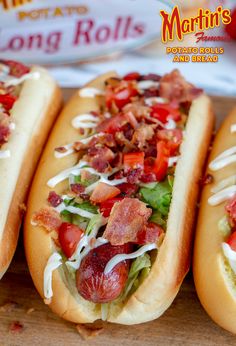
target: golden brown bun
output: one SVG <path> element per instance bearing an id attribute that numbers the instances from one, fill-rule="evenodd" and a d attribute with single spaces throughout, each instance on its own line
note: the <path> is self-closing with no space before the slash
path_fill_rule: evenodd
<path id="1" fill-rule="evenodd" d="M 198 191 L 198 183 L 211 135 L 213 123 L 213 117 L 210 100 L 204 95 L 193 102 L 186 131 L 186 138 L 181 148 L 182 156 L 177 164 L 173 195 L 168 222 L 167 233 L 156 260 L 148 277 L 127 302 L 125 306 L 117 305 L 109 310 L 108 321 L 125 324 L 134 324 L 148 321 L 158 317 L 170 305 L 177 293 L 183 279 L 189 268 L 189 256 L 194 212 Z M 44 206 L 50 190 L 47 185 L 47 181 L 62 170 L 72 166 L 77 162 L 77 155 L 68 156 L 62 159 L 54 159 L 54 148 L 78 140 L 78 133 L 71 125 L 72 118 L 79 114 L 98 109 L 98 102 L 99 98 L 95 99 L 82 98 L 76 93 L 65 107 L 57 121 L 42 158 L 35 177 L 28 201 L 28 210 L 25 222 L 24 235 L 26 255 L 31 274 L 36 287 L 43 298 L 43 272 L 49 257 L 53 251 L 53 242 L 50 237 L 42 227 L 32 226 L 31 221 L 33 213 Z M 101 318 L 101 312 L 100 305 L 85 301 L 77 292 L 75 285 L 73 291 L 69 289 L 61 268 L 53 272 L 53 296 L 50 306 L 52 310 L 65 319 L 78 323 L 92 322 L 97 319 Z M 105 80 L 113 74 L 106 74 L 87 85 L 103 89 Z M 54 190 L 60 194 L 63 190 L 67 183 L 61 183 Z"/>
<path id="2" fill-rule="evenodd" d="M 235 281 L 229 268 L 225 264 L 221 246 L 225 240 L 224 236 L 218 228 L 218 222 L 225 214 L 225 202 L 217 206 L 212 206 L 208 204 L 208 199 L 212 194 L 210 190 L 222 180 L 235 174 L 236 170 L 236 163 L 235 163 L 213 173 L 209 168 L 208 171 L 214 178 L 214 182 L 204 187 L 201 199 L 200 209 L 194 247 L 194 255 L 193 268 L 195 285 L 200 300 L 203 306 L 212 319 L 222 327 L 236 334 L 236 304 Z M 236 110 L 235 108 L 225 120 L 216 136 L 209 159 L 210 162 L 226 149 L 236 145 L 236 134 L 230 134 L 230 126 L 236 123 Z"/>
<path id="3" fill-rule="evenodd" d="M 46 70 L 39 67 L 33 67 L 31 72 L 40 72 L 40 79 L 28 79 L 23 85 L 18 99 L 15 103 L 12 110 L 11 117 L 12 121 L 16 124 L 16 128 L 12 132 L 8 143 L 4 145 L 4 149 L 8 149 L 12 152 L 10 158 L 0 160 L 0 258 L 0 278 L 3 276 L 9 265 L 14 254 L 16 248 L 22 216 L 22 207 L 38 160 L 49 131 L 60 108 L 62 99 L 60 90 L 55 83 Z"/>

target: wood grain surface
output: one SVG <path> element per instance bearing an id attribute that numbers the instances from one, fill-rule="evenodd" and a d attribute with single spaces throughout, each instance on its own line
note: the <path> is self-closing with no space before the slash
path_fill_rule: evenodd
<path id="1" fill-rule="evenodd" d="M 108 324 L 103 323 L 104 330 L 101 334 L 94 338 L 86 341 L 82 339 L 78 333 L 74 324 L 65 321 L 54 315 L 41 299 L 35 289 L 28 271 L 25 259 L 22 238 L 20 238 L 16 254 L 12 263 L 7 273 L 0 282 L 0 346 L 42 345 L 46 346 L 81 345 L 105 346 L 110 345 L 116 346 L 127 345 L 133 346 L 176 345 L 236 345 L 236 336 L 225 331 L 213 323 L 201 306 L 198 300 L 195 290 L 191 273 L 187 276 L 177 297 L 171 307 L 167 310 L 165 314 L 157 320 L 137 326 L 124 326 Z M 217 127 L 223 118 L 233 106 L 236 106 L 236 99 L 219 97 L 212 97 L 217 118 Z M 18 331 L 12 331 L 11 328 L 15 322 L 19 322 L 23 328 Z M 73 90 L 66 90 L 64 94 L 66 100 L 70 95 Z M 4 309 L 4 305 L 10 302 L 8 309 Z"/>

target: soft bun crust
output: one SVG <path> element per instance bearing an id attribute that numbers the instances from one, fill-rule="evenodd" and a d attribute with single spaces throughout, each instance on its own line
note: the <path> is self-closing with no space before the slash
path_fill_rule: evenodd
<path id="1" fill-rule="evenodd" d="M 40 72 L 40 79 L 28 79 L 23 85 L 18 99 L 12 108 L 11 119 L 16 124 L 16 128 L 12 132 L 8 143 L 4 145 L 4 149 L 10 149 L 11 153 L 10 158 L 0 160 L 0 258 L 0 278 L 3 276 L 9 265 L 14 254 L 16 248 L 23 211 L 22 208 L 36 165 L 49 131 L 60 108 L 62 99 L 61 92 L 54 81 L 45 69 L 38 67 L 32 67 L 31 72 Z"/>
<path id="2" fill-rule="evenodd" d="M 165 311 L 171 303 L 176 295 L 183 279 L 189 268 L 189 257 L 195 206 L 198 193 L 198 183 L 211 135 L 214 119 L 211 108 L 211 103 L 207 96 L 203 95 L 194 101 L 190 111 L 185 140 L 181 148 L 182 155 L 177 165 L 173 194 L 166 236 L 149 275 L 138 289 L 130 298 L 125 305 L 112 305 L 108 315 L 108 321 L 123 324 L 134 324 L 148 321 L 157 317 Z M 97 110 L 102 98 L 82 98 L 76 93 L 63 110 L 54 128 L 43 155 L 33 183 L 29 198 L 24 233 L 26 255 L 30 271 L 35 285 L 41 296 L 43 297 L 43 273 L 48 259 L 54 248 L 50 235 L 41 227 L 31 225 L 32 214 L 44 206 L 50 189 L 45 185 L 49 179 L 68 167 L 74 165 L 77 161 L 76 155 L 68 156 L 62 159 L 56 159 L 53 154 L 54 148 L 78 140 L 78 132 L 70 125 L 72 118 L 78 114 L 82 114 L 92 110 Z M 61 268 L 53 272 L 53 295 L 50 305 L 51 309 L 62 317 L 76 323 L 92 322 L 101 317 L 100 305 L 88 302 L 77 293 L 75 288 L 70 288 Z M 87 85 L 102 89 L 104 82 L 111 74 L 105 74 Z M 57 193 L 61 193 L 65 187 L 65 183 L 61 183 L 54 189 Z"/>
<path id="3" fill-rule="evenodd" d="M 205 186 L 202 194 L 195 242 L 194 247 L 194 254 L 193 269 L 195 285 L 200 301 L 207 312 L 217 324 L 231 332 L 236 333 L 236 305 L 235 276 L 225 262 L 221 248 L 221 244 L 226 240 L 218 228 L 218 222 L 225 214 L 224 208 L 226 203 L 223 203 L 217 206 L 209 206 L 208 199 L 211 195 L 210 190 L 223 179 L 232 176 L 236 171 L 236 162 L 220 170 L 213 172 L 208 169 L 207 173 L 211 173 L 214 179 L 213 183 Z M 231 134 L 230 129 L 231 125 L 236 123 L 236 107 L 225 120 L 216 136 L 209 159 L 209 163 L 221 153 L 225 150 L 236 145 L 236 134 Z"/>

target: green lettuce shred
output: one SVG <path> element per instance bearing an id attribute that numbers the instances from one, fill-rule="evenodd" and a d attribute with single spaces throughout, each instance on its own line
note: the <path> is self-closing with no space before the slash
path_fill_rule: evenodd
<path id="1" fill-rule="evenodd" d="M 120 298 L 121 300 L 125 300 L 129 294 L 133 293 L 138 287 L 142 282 L 144 279 L 148 274 L 150 270 L 151 265 L 150 256 L 146 253 L 141 256 L 137 257 L 132 263 L 129 273 L 125 288 Z"/>
<path id="2" fill-rule="evenodd" d="M 155 187 L 151 189 L 147 188 L 141 188 L 140 191 L 139 191 L 144 201 L 145 202 L 155 210 L 159 211 L 163 216 L 167 216 L 168 214 L 172 196 L 172 181 L 171 179 L 171 183 L 168 178 L 164 181 L 159 183 L 157 183 Z"/>
<path id="3" fill-rule="evenodd" d="M 165 229 L 166 229 L 167 220 L 166 219 L 158 210 L 153 210 L 152 214 L 149 220 L 150 221 L 157 224 L 158 225 Z"/>
<path id="4" fill-rule="evenodd" d="M 230 235 L 231 231 L 231 227 L 228 220 L 227 216 L 225 215 L 224 217 L 219 220 L 218 224 L 218 228 L 221 233 L 226 237 Z"/>

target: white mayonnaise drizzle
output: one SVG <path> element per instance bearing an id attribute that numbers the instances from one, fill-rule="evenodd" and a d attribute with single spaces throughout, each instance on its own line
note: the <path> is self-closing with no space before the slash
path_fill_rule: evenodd
<path id="1" fill-rule="evenodd" d="M 104 272 L 105 276 L 106 275 L 119 263 L 125 260 L 132 259 L 134 259 L 144 254 L 145 252 L 150 251 L 154 249 L 157 249 L 157 244 L 153 243 L 151 244 L 147 244 L 141 247 L 136 251 L 130 254 L 120 254 L 116 255 L 112 258 L 109 261 L 106 265 Z"/>
<path id="2" fill-rule="evenodd" d="M 45 298 L 49 299 L 53 296 L 52 285 L 52 275 L 53 271 L 57 269 L 62 263 L 62 258 L 60 254 L 56 252 L 54 252 L 49 258 L 46 266 L 44 270 L 44 294 Z"/>
<path id="3" fill-rule="evenodd" d="M 231 125 L 231 128 L 230 129 L 231 133 L 235 133 L 236 131 L 236 124 Z"/>
<path id="4" fill-rule="evenodd" d="M 174 157 L 170 157 L 168 160 L 168 167 L 170 167 L 174 166 L 175 162 L 176 164 L 179 158 L 179 156 L 172 156 Z"/>
<path id="5" fill-rule="evenodd" d="M 212 161 L 209 166 L 210 169 L 214 171 L 216 171 L 223 168 L 228 165 L 232 164 L 232 163 L 236 162 L 236 146 L 234 146 L 226 150 Z"/>
<path id="6" fill-rule="evenodd" d="M 222 249 L 225 257 L 228 259 L 230 266 L 236 275 L 236 252 L 231 249 L 230 245 L 226 243 L 222 243 Z"/>
<path id="7" fill-rule="evenodd" d="M 39 79 L 40 77 L 40 73 L 37 71 L 33 72 L 32 72 L 25 74 L 22 76 L 18 78 L 11 78 L 5 82 L 6 87 L 10 86 L 14 86 L 18 85 L 22 83 L 28 79 Z"/>
<path id="8" fill-rule="evenodd" d="M 72 143 L 70 144 L 64 145 L 63 147 L 64 151 L 62 152 L 55 150 L 54 149 L 54 154 L 55 158 L 62 158 L 71 154 L 75 152 L 74 148 L 73 150 L 74 143 Z"/>
<path id="9" fill-rule="evenodd" d="M 91 128 L 95 128 L 97 125 L 99 121 L 99 117 L 95 116 L 91 114 L 81 114 L 73 118 L 71 123 L 73 127 L 77 129 L 80 128 L 88 129 Z"/>
<path id="10" fill-rule="evenodd" d="M 224 189 L 225 188 L 230 186 L 236 184 L 236 175 L 233 175 L 229 177 L 225 179 L 224 179 L 221 181 L 215 186 L 211 189 L 212 194 L 213 193 L 216 193 Z"/>
<path id="11" fill-rule="evenodd" d="M 108 242 L 105 238 L 100 237 L 96 239 L 95 243 L 91 246 L 91 240 L 92 238 L 96 238 L 98 232 L 101 226 L 105 225 L 107 223 L 107 219 L 105 218 L 101 218 L 101 220 L 95 224 L 90 234 L 88 235 L 85 234 L 80 240 L 74 253 L 71 257 L 66 263 L 68 265 L 77 270 L 80 266 L 82 259 L 89 253 L 92 248 L 95 248 Z"/>
<path id="12" fill-rule="evenodd" d="M 86 87 L 81 89 L 78 91 L 80 97 L 84 97 L 93 98 L 96 96 L 100 96 L 105 94 L 105 92 L 96 88 L 90 87 Z"/>
<path id="13" fill-rule="evenodd" d="M 236 185 L 232 185 L 218 192 L 213 195 L 208 199 L 208 203 L 213 206 L 219 205 L 220 204 L 225 201 L 226 201 L 231 198 L 236 194 Z"/>
<path id="14" fill-rule="evenodd" d="M 168 119 L 168 120 L 166 124 L 164 126 L 166 129 L 171 130 L 175 129 L 176 127 L 176 123 L 173 119 L 169 118 Z"/>
<path id="15" fill-rule="evenodd" d="M 137 85 L 138 89 L 142 90 L 149 89 L 149 88 L 154 87 L 158 88 L 160 83 L 155 81 L 149 80 L 144 80 L 137 83 Z"/>
<path id="16" fill-rule="evenodd" d="M 0 150 L 0 159 L 3 159 L 8 158 L 12 155 L 11 154 L 10 150 Z"/>
<path id="17" fill-rule="evenodd" d="M 74 166 L 64 170 L 57 175 L 50 179 L 47 183 L 48 186 L 52 188 L 54 188 L 56 185 L 65 180 L 68 179 L 71 174 L 73 175 L 77 175 L 80 173 L 81 169 L 81 167 L 85 166 L 88 163 L 84 161 L 80 161 L 79 164 L 78 164 Z"/>
<path id="18" fill-rule="evenodd" d="M 66 204 L 63 201 L 61 204 L 54 208 L 59 213 L 64 210 L 70 211 L 69 212 L 74 214 L 79 215 L 82 217 L 90 219 L 93 217 L 94 217 L 95 214 L 87 211 L 78 207 L 64 205 Z"/>
<path id="19" fill-rule="evenodd" d="M 163 104 L 168 103 L 168 100 L 164 98 L 160 97 L 148 97 L 150 98 L 146 98 L 144 102 L 145 102 L 146 105 L 150 107 L 158 103 Z"/>

